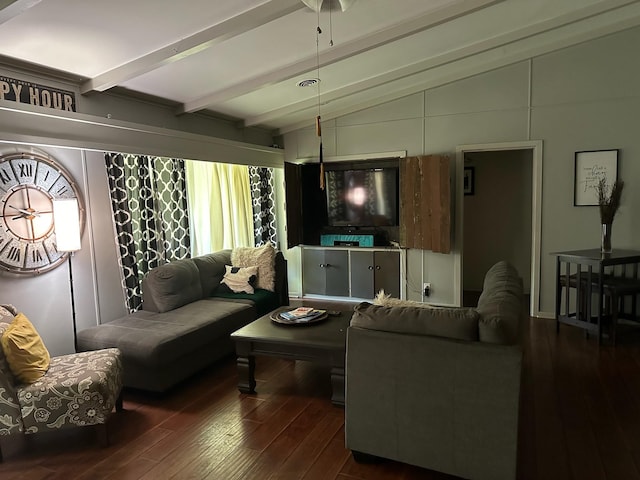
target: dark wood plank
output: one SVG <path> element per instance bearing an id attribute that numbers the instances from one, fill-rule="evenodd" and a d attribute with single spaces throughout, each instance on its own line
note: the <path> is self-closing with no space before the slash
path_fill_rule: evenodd
<path id="1" fill-rule="evenodd" d="M 235 358 L 225 359 L 162 396 L 127 390 L 123 412 L 113 415 L 109 425 L 110 445 L 101 449 L 92 429 L 77 429 L 26 436 L 13 436 L 1 438 L 5 461 L 0 466 L 0 479 L 83 479 L 152 480 L 168 478 L 226 479 L 419 480 L 445 480 L 453 477 L 389 460 L 368 466 L 355 463 L 344 444 L 344 409 L 331 405 L 331 386 L 327 367 L 268 357 L 257 357 L 256 368 L 257 394 L 242 394 L 238 391 Z M 554 320 L 528 319 L 525 327 L 518 471 L 518 480 L 559 479 L 640 480 L 640 332 L 622 329 L 617 347 L 599 347 L 595 337 L 586 338 L 580 329 L 564 325 L 557 334 Z"/>

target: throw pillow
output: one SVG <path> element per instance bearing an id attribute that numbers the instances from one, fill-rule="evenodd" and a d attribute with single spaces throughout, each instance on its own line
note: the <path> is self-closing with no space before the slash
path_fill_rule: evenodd
<path id="1" fill-rule="evenodd" d="M 257 266 L 258 270 L 256 287 L 274 292 L 275 290 L 275 258 L 276 252 L 273 246 L 269 243 L 259 247 L 238 247 L 233 249 L 231 255 L 231 263 L 235 266 L 244 267 Z"/>
<path id="2" fill-rule="evenodd" d="M 4 333 L 0 341 L 10 369 L 17 379 L 25 383 L 32 383 L 40 378 L 47 372 L 50 362 L 50 355 L 38 333 L 31 323 L 23 313 L 18 313 Z"/>
<path id="3" fill-rule="evenodd" d="M 240 267 L 225 265 L 226 272 L 220 284 L 225 284 L 229 289 L 235 293 L 240 293 L 242 292 L 250 294 L 254 293 L 254 286 L 259 267 Z"/>
<path id="4" fill-rule="evenodd" d="M 441 337 L 469 341 L 478 341 L 479 336 L 478 329 L 479 313 L 472 308 L 438 308 L 434 309 L 405 306 L 396 306 L 392 307 L 375 305 L 364 302 L 355 307 L 350 326 L 368 329 L 407 334 L 412 334 Z"/>

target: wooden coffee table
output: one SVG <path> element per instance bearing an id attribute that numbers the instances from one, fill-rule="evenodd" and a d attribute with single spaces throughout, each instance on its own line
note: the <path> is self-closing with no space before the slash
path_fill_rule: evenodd
<path id="1" fill-rule="evenodd" d="M 242 393 L 255 393 L 255 356 L 262 355 L 308 361 L 331 367 L 332 403 L 344 407 L 345 358 L 346 334 L 353 311 L 341 311 L 340 316 L 330 316 L 321 322 L 305 325 L 285 325 L 276 323 L 271 320 L 272 312 L 260 318 L 231 334 L 236 346 L 238 373 L 239 377 L 238 388 Z M 278 308 L 275 312 L 292 309 L 292 307 Z"/>

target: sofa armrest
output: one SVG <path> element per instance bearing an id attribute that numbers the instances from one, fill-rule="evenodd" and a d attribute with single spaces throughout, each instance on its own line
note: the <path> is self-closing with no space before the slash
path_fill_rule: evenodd
<path id="1" fill-rule="evenodd" d="M 278 295 L 280 305 L 289 305 L 288 277 L 287 268 L 287 261 L 281 251 L 277 251 L 275 258 L 275 291 Z"/>
<path id="2" fill-rule="evenodd" d="M 18 432 L 22 432 L 24 429 L 21 411 L 18 400 L 15 385 L 15 379 L 6 360 L 4 353 L 0 346 L 0 417 L 3 421 L 0 421 L 0 436 L 7 435 Z M 9 325 L 0 321 L 0 337 Z"/>

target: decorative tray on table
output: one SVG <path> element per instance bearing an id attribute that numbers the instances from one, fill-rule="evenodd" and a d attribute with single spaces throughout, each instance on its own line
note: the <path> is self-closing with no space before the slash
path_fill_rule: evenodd
<path id="1" fill-rule="evenodd" d="M 291 310 L 277 311 L 271 314 L 271 320 L 277 323 L 289 325 L 306 325 L 316 323 L 326 319 L 328 315 L 326 310 L 321 310 L 310 307 L 299 307 Z"/>

